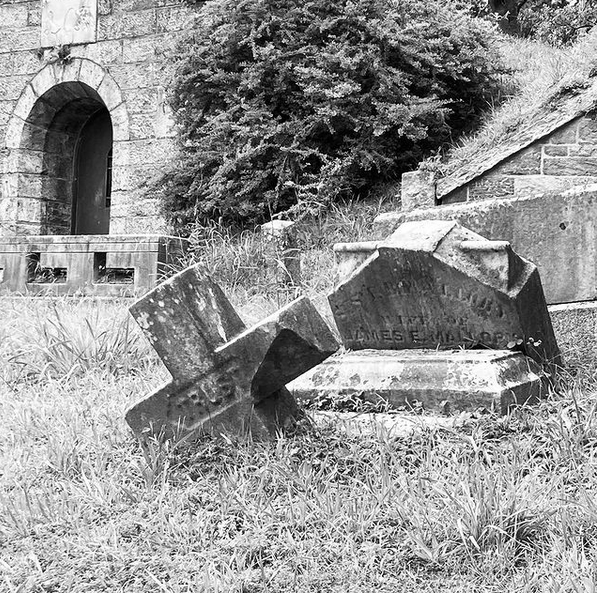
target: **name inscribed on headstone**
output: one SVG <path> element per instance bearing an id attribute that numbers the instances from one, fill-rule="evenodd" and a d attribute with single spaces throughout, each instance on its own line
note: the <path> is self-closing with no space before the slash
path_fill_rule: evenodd
<path id="1" fill-rule="evenodd" d="M 483 347 L 500 350 L 524 343 L 528 354 L 537 360 L 558 363 L 559 353 L 537 269 L 533 264 L 514 253 L 508 242 L 489 241 L 454 222 L 429 220 L 402 224 L 385 242 L 377 244 L 362 244 L 362 255 L 358 246 L 337 245 L 337 253 L 348 260 L 343 267 L 346 276 L 328 297 L 335 320 L 345 346 L 351 349 L 389 349 Z"/>
<path id="2" fill-rule="evenodd" d="M 449 347 L 483 344 L 492 348 L 505 348 L 508 343 L 523 337 L 515 309 L 507 296 L 471 280 L 456 270 L 448 270 L 439 262 L 431 258 L 422 258 L 417 253 L 411 260 L 396 259 L 389 265 L 378 258 L 375 262 L 380 266 L 361 269 L 359 280 L 343 290 L 344 294 L 350 293 L 349 299 L 333 298 L 333 311 L 344 338 L 345 345 L 352 349 L 372 348 L 379 349 L 436 348 L 439 344 Z"/>
<path id="3" fill-rule="evenodd" d="M 41 47 L 48 47 L 95 42 L 97 38 L 97 0 L 42 0 L 41 30 Z"/>

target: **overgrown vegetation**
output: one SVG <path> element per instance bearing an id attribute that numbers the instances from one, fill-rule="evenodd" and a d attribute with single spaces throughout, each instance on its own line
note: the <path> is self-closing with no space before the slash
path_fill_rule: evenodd
<path id="1" fill-rule="evenodd" d="M 392 431 L 386 417 L 372 416 L 364 426 L 341 420 L 323 423 L 270 443 L 204 438 L 193 446 L 153 440 L 142 449 L 124 424 L 124 409 L 164 382 L 168 375 L 134 325 L 126 322 L 126 302 L 85 299 L 3 299 L 0 335 L 0 592 L 13 593 L 185 592 L 226 593 L 392 593 L 400 591 L 588 593 L 596 588 L 594 566 L 597 561 L 597 409 L 594 378 L 587 373 L 559 395 L 552 395 L 536 408 L 518 410 L 502 419 L 481 410 L 428 424 L 426 414 L 410 416 L 415 432 Z M 247 323 L 262 317 L 293 296 L 273 289 L 256 253 L 258 237 L 246 234 L 244 241 L 230 244 L 215 227 L 197 255 L 214 272 Z M 364 206 L 329 212 L 305 235 L 311 238 L 304 277 L 310 297 L 322 297 L 330 277 L 329 244 L 337 240 L 355 240 L 367 235 L 372 213 Z"/>
<path id="2" fill-rule="evenodd" d="M 503 38 L 495 47 L 506 64 L 513 71 L 511 98 L 504 102 L 494 104 L 488 111 L 484 122 L 474 134 L 462 136 L 442 157 L 424 164 L 435 168 L 440 176 L 451 176 L 466 177 L 469 168 L 475 169 L 479 163 L 483 163 L 529 136 L 535 128 L 558 111 L 567 100 L 590 90 L 597 72 L 597 31 L 593 31 L 571 46 L 565 48 L 527 39 Z"/>
<path id="3" fill-rule="evenodd" d="M 523 3 L 518 17 L 521 33 L 525 36 L 556 45 L 565 45 L 575 42 L 597 24 L 597 7 L 593 1 L 589 0 L 531 0 Z"/>
<path id="4" fill-rule="evenodd" d="M 594 566 L 597 559 L 597 455 L 597 411 L 592 383 L 550 398 L 535 409 L 521 409 L 502 419 L 486 414 L 466 414 L 453 418 L 449 427 L 425 428 L 425 416 L 416 432 L 394 433 L 372 419 L 368 430 L 357 432 L 341 421 L 268 443 L 205 438 L 193 446 L 153 441 L 143 450 L 134 439 L 122 419 L 126 407 L 165 380 L 165 372 L 146 346 L 118 353 L 118 368 L 130 367 L 135 373 L 113 373 L 114 361 L 101 355 L 78 373 L 38 373 L 39 362 L 48 352 L 39 339 L 55 316 L 61 320 L 60 341 L 77 344 L 81 330 L 120 343 L 125 303 L 69 300 L 3 300 L 4 315 L 0 321 L 0 412 L 4 428 L 0 432 L 0 592 L 13 593 L 186 592 L 226 593 L 391 592 L 400 591 L 589 593 L 596 585 Z M 70 364 L 77 365 L 81 351 L 68 349 Z M 32 358 L 13 358 L 24 351 Z"/>
<path id="5" fill-rule="evenodd" d="M 469 129 L 499 87 L 503 69 L 492 48 L 494 35 L 489 24 L 436 0 L 308 0 L 299 4 L 293 0 L 211 0 L 200 8 L 191 35 L 179 46 L 171 101 L 180 130 L 181 153 L 163 182 L 163 205 L 168 218 L 182 232 L 195 222 L 218 218 L 230 224 L 262 220 L 290 208 L 311 212 L 338 200 L 366 195 L 376 183 L 394 179 L 404 170 L 412 167 L 426 154 Z"/>

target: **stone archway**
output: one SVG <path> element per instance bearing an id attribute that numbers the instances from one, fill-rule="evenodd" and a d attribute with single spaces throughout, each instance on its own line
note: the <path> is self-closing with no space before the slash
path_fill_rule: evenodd
<path id="1" fill-rule="evenodd" d="M 81 221 L 82 210 L 90 207 L 91 201 L 77 208 L 77 190 L 82 191 L 76 177 L 81 165 L 81 148 L 84 144 L 84 133 L 93 123 L 101 120 L 105 129 L 109 126 L 110 143 L 114 147 L 96 155 L 103 189 L 109 193 L 111 163 L 122 165 L 126 155 L 125 145 L 128 138 L 128 115 L 120 89 L 108 72 L 90 60 L 75 59 L 67 65 L 51 64 L 41 70 L 24 90 L 14 110 L 6 135 L 6 147 L 9 151 L 4 192 L 10 206 L 15 233 L 38 234 L 107 233 L 109 228 L 109 216 L 104 209 L 100 214 L 104 221 L 96 226 Z M 110 195 L 104 195 L 95 202 L 104 201 L 104 207 L 109 207 Z"/>

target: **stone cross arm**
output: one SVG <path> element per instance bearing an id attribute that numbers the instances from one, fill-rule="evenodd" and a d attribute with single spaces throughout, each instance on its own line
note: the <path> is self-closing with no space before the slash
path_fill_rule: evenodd
<path id="1" fill-rule="evenodd" d="M 250 430 L 254 436 L 272 435 L 299 415 L 298 407 L 285 387 L 287 383 L 321 362 L 338 349 L 338 345 L 329 328 L 308 299 L 301 297 L 251 328 L 246 328 L 219 287 L 197 267 L 192 267 L 169 279 L 131 307 L 131 312 L 172 375 L 171 381 L 127 411 L 127 420 L 136 433 L 161 432 L 169 436 L 205 430 L 241 434 Z"/>

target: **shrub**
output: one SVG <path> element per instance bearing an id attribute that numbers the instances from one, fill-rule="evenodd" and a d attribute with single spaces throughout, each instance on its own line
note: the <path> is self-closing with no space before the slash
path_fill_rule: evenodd
<path id="1" fill-rule="evenodd" d="M 586 32 L 597 23 L 597 8 L 593 2 L 561 0 L 532 0 L 524 5 L 519 14 L 520 29 L 523 35 L 556 45 L 566 45 L 575 42 L 581 34 Z"/>
<path id="2" fill-rule="evenodd" d="M 181 156 L 162 181 L 164 212 L 179 231 L 192 222 L 218 218 L 228 223 L 258 222 L 290 207 L 311 211 L 337 200 L 366 195 L 375 182 L 391 180 L 459 133 L 468 130 L 498 86 L 501 69 L 492 50 L 492 35 L 489 25 L 437 0 L 304 0 L 211 0 L 199 9 L 191 34 L 179 45 L 171 102 L 180 130 Z"/>

